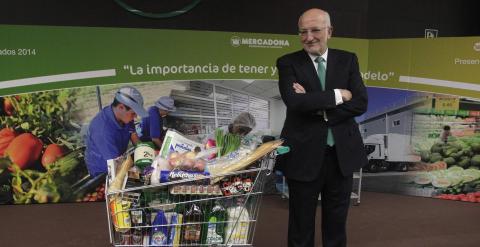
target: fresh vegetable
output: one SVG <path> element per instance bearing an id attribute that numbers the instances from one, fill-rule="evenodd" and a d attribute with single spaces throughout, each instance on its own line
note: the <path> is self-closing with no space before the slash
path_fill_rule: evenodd
<path id="1" fill-rule="evenodd" d="M 47 146 L 42 156 L 41 162 L 42 164 L 45 168 L 51 164 L 53 163 L 64 155 L 64 148 L 61 146 L 57 144 L 51 144 Z"/>
<path id="2" fill-rule="evenodd" d="M 85 202 L 100 201 L 104 201 L 105 199 L 105 184 L 102 183 L 100 186 L 98 186 L 94 192 L 86 193 L 83 197 L 79 198 L 77 198 L 76 202 Z"/>
<path id="3" fill-rule="evenodd" d="M 216 147 L 216 143 L 215 140 L 211 139 L 208 139 L 205 145 L 205 149 L 207 149 L 211 148 Z"/>
<path id="4" fill-rule="evenodd" d="M 8 116 L 12 116 L 14 112 L 14 108 L 12 102 L 9 98 L 4 98 L 3 107 L 4 105 L 4 111 Z"/>
<path id="5" fill-rule="evenodd" d="M 239 149 L 241 142 L 241 138 L 238 134 L 228 133 L 224 134 L 222 129 L 216 129 L 215 134 L 216 143 L 218 152 L 216 157 L 219 157 L 227 155 L 230 153 Z"/>
<path id="6" fill-rule="evenodd" d="M 80 149 L 69 153 L 48 166 L 46 172 L 42 172 L 34 170 L 28 170 L 30 169 L 23 170 L 16 164 L 11 164 L 12 172 L 12 185 L 14 202 L 18 204 L 22 204 L 36 202 L 40 203 L 53 202 L 57 202 L 61 200 L 62 191 L 67 191 L 71 187 L 63 188 L 64 184 L 61 183 L 61 178 L 69 174 L 77 167 L 80 162 L 78 158 L 79 158 L 84 150 Z"/>
<path id="7" fill-rule="evenodd" d="M 26 169 L 36 161 L 39 157 L 41 153 L 43 145 L 42 141 L 35 136 L 30 133 L 23 133 L 13 139 L 5 151 L 5 155 L 8 156 L 13 163 L 18 165 L 21 170 Z"/>
<path id="8" fill-rule="evenodd" d="M 4 129 L 0 130 L 0 157 L 3 157 L 6 149 L 13 139 L 15 138 L 16 134 L 14 130 L 10 128 L 2 128 Z"/>
<path id="9" fill-rule="evenodd" d="M 471 165 L 474 166 L 480 167 L 480 155 L 476 155 L 472 157 L 471 160 Z"/>
<path id="10" fill-rule="evenodd" d="M 79 130 L 71 121 L 73 113 L 72 109 L 74 105 L 73 103 L 78 90 L 57 90 L 26 94 L 21 97 L 15 96 L 10 96 L 4 97 L 4 100 L 10 102 L 16 113 L 9 117 L 0 118 L 0 126 L 8 126 L 13 127 L 16 131 L 30 133 L 42 140 L 43 143 L 60 143 L 67 146 L 71 151 L 83 145 L 79 136 Z"/>
<path id="11" fill-rule="evenodd" d="M 463 193 L 455 195 L 449 194 L 441 194 L 434 197 L 436 198 L 448 200 L 454 200 L 459 201 L 470 202 L 479 203 L 480 201 L 480 192 L 472 192 L 470 193 L 463 194 L 465 193 Z"/>

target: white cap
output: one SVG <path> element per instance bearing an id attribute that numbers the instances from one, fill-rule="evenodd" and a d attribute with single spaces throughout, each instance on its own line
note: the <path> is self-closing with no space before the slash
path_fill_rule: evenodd
<path id="1" fill-rule="evenodd" d="M 142 95 L 141 94 L 136 88 L 130 86 L 126 86 L 121 88 L 117 91 L 115 95 L 115 99 L 121 103 L 133 109 L 134 112 L 141 117 L 147 117 L 148 115 L 147 111 L 143 108 L 143 104 L 144 104 Z"/>

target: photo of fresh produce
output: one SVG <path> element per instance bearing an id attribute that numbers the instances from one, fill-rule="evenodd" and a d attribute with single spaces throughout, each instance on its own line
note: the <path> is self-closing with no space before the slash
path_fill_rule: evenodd
<path id="1" fill-rule="evenodd" d="M 0 204 L 21 204 L 75 201 L 78 194 L 73 193 L 72 184 L 86 174 L 83 164 L 83 152 L 79 127 L 72 114 L 75 108 L 75 100 L 78 90 L 60 90 L 8 96 L 2 98 L 5 115 L 0 116 L 0 146 L 2 182 L 3 189 Z"/>
<path id="2" fill-rule="evenodd" d="M 480 107 L 477 101 L 446 95 L 415 92 L 403 90 L 368 88 L 370 104 L 369 111 L 358 119 L 366 150 L 368 154 L 369 164 L 362 169 L 365 173 L 362 186 L 367 191 L 385 192 L 446 199 L 449 194 L 460 201 L 462 196 L 467 196 L 480 191 L 480 163 Z M 469 203 L 478 201 L 470 198 Z M 381 102 L 391 102 L 386 104 Z"/>

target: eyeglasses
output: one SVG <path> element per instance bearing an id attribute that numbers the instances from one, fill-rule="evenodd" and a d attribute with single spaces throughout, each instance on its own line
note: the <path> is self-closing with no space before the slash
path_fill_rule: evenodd
<path id="1" fill-rule="evenodd" d="M 307 36 L 309 33 L 313 35 L 316 35 L 320 33 L 326 29 L 332 28 L 330 27 L 323 27 L 325 28 L 321 28 L 309 29 L 299 30 L 298 34 L 303 37 Z"/>

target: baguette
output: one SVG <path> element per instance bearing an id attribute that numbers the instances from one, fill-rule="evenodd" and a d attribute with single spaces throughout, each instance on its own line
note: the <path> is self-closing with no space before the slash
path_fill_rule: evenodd
<path id="1" fill-rule="evenodd" d="M 133 165 L 133 160 L 131 156 L 132 155 L 127 155 L 126 159 L 122 162 L 120 169 L 117 173 L 113 181 L 110 185 L 108 189 L 110 190 L 108 191 L 114 191 L 121 190 L 123 186 L 123 183 L 128 171 Z"/>

